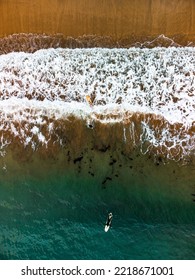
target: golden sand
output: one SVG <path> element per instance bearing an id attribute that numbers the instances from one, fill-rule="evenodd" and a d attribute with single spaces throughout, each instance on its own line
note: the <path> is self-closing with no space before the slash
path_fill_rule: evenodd
<path id="1" fill-rule="evenodd" d="M 195 9 L 195 0 L 142 0 L 100 0 L 102 1 L 94 0 L 35 0 L 31 1 L 21 0 L 0 0 L 0 37 L 4 37 L 16 33 L 37 33 L 41 34 L 45 33 L 50 35 L 60 33 L 66 36 L 78 37 L 84 35 L 110 36 L 115 40 L 127 40 L 130 36 L 134 40 L 149 36 L 156 36 L 163 33 L 165 36 L 177 38 L 179 35 L 179 41 L 193 41 L 195 33 L 195 18 L 193 12 Z"/>

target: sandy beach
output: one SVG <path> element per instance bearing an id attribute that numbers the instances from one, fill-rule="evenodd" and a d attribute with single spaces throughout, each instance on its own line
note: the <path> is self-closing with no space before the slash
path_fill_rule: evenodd
<path id="1" fill-rule="evenodd" d="M 188 41 L 194 41 L 195 25 L 193 11 L 195 8 L 195 0 L 176 0 L 172 1 L 166 0 L 129 0 L 124 0 L 120 1 L 114 0 L 83 0 L 79 1 L 73 0 L 53 0 L 49 1 L 45 0 L 40 1 L 38 0 L 31 1 L 19 0 L 2 0 L 0 3 L 0 37 L 4 37 L 12 34 L 21 33 L 33 33 L 54 35 L 59 33 L 66 37 L 70 36 L 75 38 L 80 36 L 87 35 L 106 36 L 110 37 L 114 40 L 126 41 L 134 41 L 151 36 L 156 36 L 160 34 L 170 37 L 182 44 L 187 44 Z"/>

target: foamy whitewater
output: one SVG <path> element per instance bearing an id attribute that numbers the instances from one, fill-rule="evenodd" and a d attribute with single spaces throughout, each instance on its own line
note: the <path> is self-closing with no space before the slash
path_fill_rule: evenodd
<path id="1" fill-rule="evenodd" d="M 54 120 L 62 120 L 74 116 L 79 118 L 86 122 L 86 126 L 93 129 L 93 125 L 97 122 L 106 123 L 120 123 L 124 126 L 123 141 L 135 145 L 139 145 L 143 154 L 157 147 L 162 152 L 165 147 L 167 151 L 166 157 L 176 159 L 177 154 L 181 157 L 193 154 L 195 145 L 195 95 L 195 49 L 191 47 L 175 48 L 176 47 L 164 48 L 159 47 L 151 49 L 141 49 L 137 48 L 123 49 L 104 49 L 100 48 L 86 49 L 55 49 L 39 50 L 32 54 L 23 52 L 0 55 L 0 115 L 1 119 L 0 130 L 1 154 L 4 155 L 4 148 L 10 144 L 15 136 L 25 146 L 31 146 L 34 150 L 36 146 L 35 140 L 47 146 L 55 129 Z M 144 143 L 147 143 L 146 148 L 142 148 Z M 60 144 L 63 139 L 58 139 Z"/>

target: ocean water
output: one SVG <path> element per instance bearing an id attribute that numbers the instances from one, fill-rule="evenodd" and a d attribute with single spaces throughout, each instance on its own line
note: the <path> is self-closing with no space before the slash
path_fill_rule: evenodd
<path id="1" fill-rule="evenodd" d="M 38 50 L 34 53 L 20 52 L 10 52 L 0 56 L 0 229 L 0 259 L 195 259 L 195 253 L 195 125 L 195 98 L 194 94 L 195 82 L 195 49 L 191 47 L 159 47 L 153 48 L 119 48 L 111 49 L 103 48 L 73 49 L 63 48 Z M 103 229 L 109 212 L 113 213 L 112 228 L 107 232 Z"/>
<path id="2" fill-rule="evenodd" d="M 0 217 L 1 221 L 0 230 L 0 253 L 1 259 L 195 259 L 195 245 L 194 204 L 187 205 L 164 198 L 154 197 L 158 195 L 154 193 L 152 198 L 148 197 L 144 199 L 144 191 L 132 195 L 132 191 L 121 188 L 120 184 L 112 185 L 107 189 L 103 189 L 93 180 L 77 178 L 71 176 L 63 177 L 55 176 L 51 177 L 47 173 L 42 180 L 17 179 L 10 185 L 5 185 L 1 182 Z M 107 233 L 103 232 L 107 216 L 110 210 L 113 214 L 112 228 Z"/>

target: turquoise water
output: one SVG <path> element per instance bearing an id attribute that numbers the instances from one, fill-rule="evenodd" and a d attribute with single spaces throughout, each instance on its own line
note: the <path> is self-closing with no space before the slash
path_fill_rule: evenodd
<path id="1" fill-rule="evenodd" d="M 0 182 L 0 259 L 7 259 L 195 259 L 195 223 L 194 203 L 186 205 L 175 201 L 174 203 L 168 199 L 158 197 L 157 193 L 150 194 L 143 191 L 132 191 L 132 187 L 123 189 L 119 183 L 114 183 L 104 190 L 94 179 L 71 176 L 48 176 L 40 180 L 27 177 L 13 180 L 8 183 Z M 107 234 L 103 231 L 108 212 L 114 213 L 112 227 Z"/>

